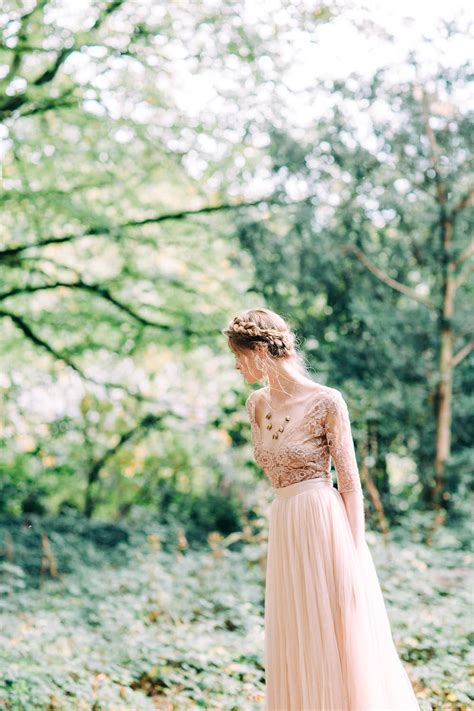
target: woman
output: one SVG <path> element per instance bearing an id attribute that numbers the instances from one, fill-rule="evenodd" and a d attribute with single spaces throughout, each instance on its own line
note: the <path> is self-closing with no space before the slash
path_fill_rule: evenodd
<path id="1" fill-rule="evenodd" d="M 271 711 L 420 711 L 409 679 L 395 648 L 379 582 L 371 554 L 364 537 L 365 522 L 362 490 L 355 454 L 347 405 L 339 390 L 314 382 L 307 376 L 303 358 L 295 348 L 295 338 L 284 319 L 267 308 L 248 310 L 236 316 L 223 331 L 236 358 L 236 367 L 250 385 L 266 377 L 267 385 L 251 392 L 245 403 L 251 425 L 255 459 L 273 486 L 275 496 L 270 507 L 265 590 L 265 650 L 266 708 Z M 338 488 L 333 487 L 330 465 L 331 457 L 335 464 Z"/>

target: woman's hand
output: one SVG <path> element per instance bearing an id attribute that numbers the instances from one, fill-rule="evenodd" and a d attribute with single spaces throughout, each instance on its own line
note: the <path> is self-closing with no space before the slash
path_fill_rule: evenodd
<path id="1" fill-rule="evenodd" d="M 362 491 L 358 490 L 341 493 L 341 496 L 343 500 L 357 552 L 360 553 L 364 551 L 366 545 L 365 536 L 365 515 Z"/>

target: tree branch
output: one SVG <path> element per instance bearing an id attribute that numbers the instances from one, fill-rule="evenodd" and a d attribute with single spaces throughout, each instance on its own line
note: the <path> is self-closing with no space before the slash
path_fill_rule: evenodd
<path id="1" fill-rule="evenodd" d="M 67 189 L 54 188 L 31 190 L 5 190 L 0 196 L 0 205 L 10 201 L 19 201 L 27 199 L 30 200 L 36 200 L 36 198 L 47 197 L 63 196 L 67 197 L 74 193 L 98 187 L 106 187 L 110 185 L 110 180 L 102 180 L 92 183 L 78 183 Z"/>
<path id="2" fill-rule="evenodd" d="M 72 52 L 77 51 L 73 44 L 73 46 L 68 48 L 62 48 L 57 55 L 53 63 L 36 78 L 31 83 L 35 86 L 41 86 L 52 81 L 63 64 Z"/>
<path id="3" fill-rule="evenodd" d="M 430 155 L 433 169 L 435 173 L 435 178 L 437 201 L 439 205 L 444 206 L 446 202 L 446 193 L 444 185 L 441 179 L 441 174 L 439 166 L 439 149 L 435 134 L 430 123 L 430 111 L 431 107 L 428 94 L 424 87 L 422 89 L 422 108 L 426 134 L 430 148 Z"/>
<path id="4" fill-rule="evenodd" d="M 22 51 L 21 46 L 25 41 L 27 37 L 27 29 L 28 23 L 36 13 L 42 11 L 49 0 L 39 0 L 35 6 L 29 11 L 14 20 L 20 23 L 17 35 L 17 45 L 13 48 L 9 48 L 2 44 L 2 49 L 4 48 L 13 51 L 13 55 L 8 72 L 0 83 L 1 86 L 7 86 L 11 80 L 20 69 L 22 61 Z"/>
<path id="5" fill-rule="evenodd" d="M 89 518 L 93 512 L 95 502 L 91 488 L 98 481 L 100 472 L 107 462 L 130 440 L 140 431 L 145 431 L 159 424 L 163 418 L 163 415 L 157 415 L 150 413 L 143 417 L 133 428 L 121 434 L 116 444 L 105 451 L 101 457 L 92 464 L 87 476 L 87 486 L 85 504 L 85 513 Z"/>
<path id="6" fill-rule="evenodd" d="M 89 483 L 93 483 L 97 480 L 99 472 L 109 459 L 111 459 L 136 433 L 143 429 L 147 429 L 160 423 L 162 419 L 162 415 L 146 414 L 135 427 L 121 434 L 116 444 L 105 451 L 103 455 L 93 464 L 88 474 L 88 479 Z"/>
<path id="7" fill-rule="evenodd" d="M 54 290 L 58 288 L 82 289 L 96 294 L 130 316 L 135 320 L 142 325 L 168 331 L 175 331 L 176 329 L 168 324 L 161 324 L 149 320 L 137 313 L 127 305 L 120 302 L 117 298 L 112 295 L 110 291 L 102 286 L 95 284 L 87 284 L 80 279 L 75 282 L 64 282 L 60 281 L 50 284 L 33 286 L 17 287 L 6 292 L 0 293 L 0 302 L 17 295 L 49 290 Z M 195 336 L 197 331 L 184 328 L 179 330 L 183 336 Z M 215 330 L 207 334 L 200 332 L 199 335 L 214 335 Z"/>
<path id="8" fill-rule="evenodd" d="M 454 289 L 456 289 L 464 283 L 467 279 L 470 273 L 474 271 L 474 264 L 471 264 L 458 274 L 452 277 L 454 286 Z"/>
<path id="9" fill-rule="evenodd" d="M 451 360 L 451 364 L 452 368 L 453 368 L 460 364 L 469 353 L 474 349 L 474 339 L 466 344 L 454 354 Z"/>
<path id="10" fill-rule="evenodd" d="M 137 227 L 149 224 L 158 224 L 166 221 L 183 219 L 187 217 L 229 210 L 237 210 L 260 205 L 266 203 L 274 205 L 287 206 L 304 203 L 312 200 L 315 196 L 309 196 L 301 200 L 292 202 L 280 202 L 270 197 L 259 199 L 248 203 L 223 204 L 215 206 L 207 206 L 193 210 L 184 210 L 176 212 L 168 213 L 148 218 L 128 222 L 110 227 L 103 226 L 90 227 L 87 232 L 79 235 L 75 234 L 65 235 L 61 237 L 51 237 L 31 244 L 21 245 L 0 250 L 0 261 L 9 259 L 28 249 L 43 247 L 52 244 L 58 244 L 81 239 L 86 237 L 95 236 L 106 234 L 118 233 L 123 229 L 131 227 Z"/>
<path id="11" fill-rule="evenodd" d="M 456 205 L 452 209 L 452 213 L 455 214 L 464 209 L 474 204 L 474 187 L 471 187 Z"/>
<path id="12" fill-rule="evenodd" d="M 459 268 L 470 256 L 474 255 L 474 241 L 471 242 L 461 254 L 457 258 L 452 261 L 452 263 L 455 268 Z"/>
<path id="13" fill-rule="evenodd" d="M 54 61 L 37 77 L 29 82 L 32 86 L 39 87 L 49 83 L 53 80 L 64 63 L 71 53 L 79 50 L 84 43 L 78 44 L 76 35 L 70 46 L 61 48 L 55 57 Z M 24 94 L 4 98 L 3 102 L 0 102 L 0 121 L 6 119 L 14 112 L 29 102 L 29 95 L 26 91 Z M 45 102 L 27 111 L 21 113 L 21 116 L 32 115 L 56 108 L 63 108 L 67 106 L 76 106 L 75 102 L 71 101 L 64 103 L 64 96 L 54 98 L 49 96 Z M 94 24 L 87 33 L 89 36 L 100 28 L 106 19 L 114 12 L 123 5 L 125 0 L 111 0 L 97 18 Z M 31 16 L 46 5 L 47 0 L 40 0 L 33 10 L 22 17 L 18 37 L 21 41 L 21 46 L 27 41 L 26 29 L 27 23 Z M 9 72 L 7 76 L 9 80 L 17 71 L 21 63 L 21 51 L 16 51 L 13 57 Z M 7 79 L 3 79 L 4 86 Z"/>
<path id="14" fill-rule="evenodd" d="M 137 227 L 148 224 L 155 224 L 169 220 L 176 220 L 183 219 L 189 216 L 212 213 L 218 211 L 234 210 L 246 207 L 250 207 L 257 206 L 265 202 L 273 202 L 271 198 L 262 198 L 248 203 L 226 203 L 216 206 L 207 206 L 194 210 L 185 210 L 177 212 L 165 214 L 140 220 L 131 221 L 123 224 L 119 227 Z"/>
<path id="15" fill-rule="evenodd" d="M 32 53 L 30 52 L 46 53 L 50 54 L 52 49 L 38 45 L 31 45 L 24 42 L 18 41 L 14 47 L 9 46 L 3 42 L 0 42 L 0 52 L 17 53 Z M 5 82 L 6 77 L 1 81 Z M 20 35 L 16 35 L 19 37 Z"/>
<path id="16" fill-rule="evenodd" d="M 72 89 L 64 92 L 61 96 L 47 99 L 43 102 L 31 107 L 30 109 L 26 109 L 19 114 L 20 119 L 22 117 L 44 113 L 49 110 L 65 108 L 73 108 L 77 106 L 78 99 L 68 100 L 65 98 L 72 93 Z M 0 106 L 0 122 L 12 115 L 15 111 L 23 106 L 27 106 L 29 101 L 27 94 L 19 96 L 11 97 L 11 99 Z"/>
<path id="17" fill-rule="evenodd" d="M 367 257 L 363 252 L 353 245 L 346 245 L 341 248 L 341 250 L 346 253 L 353 253 L 361 263 L 373 274 L 381 281 L 393 289 L 407 296 L 429 308 L 434 308 L 433 302 L 429 299 L 419 295 L 416 291 L 392 278 L 384 272 Z"/>
<path id="18" fill-rule="evenodd" d="M 6 317 L 10 318 L 26 337 L 36 345 L 46 350 L 55 360 L 63 362 L 76 372 L 86 381 L 107 389 L 113 389 L 122 391 L 129 396 L 139 401 L 156 402 L 156 398 L 149 398 L 143 395 L 138 391 L 130 391 L 127 387 L 120 383 L 104 382 L 99 381 L 85 374 L 68 356 L 57 351 L 46 342 L 33 331 L 23 318 L 11 312 L 0 309 L 0 316 Z"/>
<path id="19" fill-rule="evenodd" d="M 36 345 L 41 347 L 44 349 L 57 360 L 62 361 L 84 378 L 86 377 L 80 369 L 68 356 L 57 351 L 33 331 L 23 318 L 14 313 L 0 309 L 0 316 L 7 317 L 11 319 L 14 323 L 23 333 L 26 337 Z"/>
<path id="20" fill-rule="evenodd" d="M 65 235 L 61 237 L 52 237 L 30 244 L 20 245 L 16 247 L 7 248 L 0 251 L 0 260 L 7 260 L 20 254 L 26 250 L 34 248 L 40 248 L 52 244 L 59 244 L 92 236 L 95 236 L 110 232 L 106 227 L 91 227 L 87 232 L 80 235 Z"/>
<path id="21" fill-rule="evenodd" d="M 111 0 L 97 18 L 94 24 L 89 32 L 99 29 L 106 19 L 124 4 L 125 0 Z"/>

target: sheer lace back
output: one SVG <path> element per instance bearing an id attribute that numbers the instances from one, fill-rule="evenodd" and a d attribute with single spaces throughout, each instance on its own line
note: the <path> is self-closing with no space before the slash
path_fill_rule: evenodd
<path id="1" fill-rule="evenodd" d="M 251 427 L 255 460 L 262 469 L 274 488 L 279 488 L 304 480 L 316 478 L 323 478 L 333 481 L 330 469 L 331 457 L 335 464 L 338 488 L 339 492 L 362 491 L 351 431 L 350 420 L 347 405 L 340 391 L 321 385 L 303 412 L 302 416 L 289 423 L 275 445 L 266 445 L 262 440 L 262 433 L 255 414 L 255 406 L 259 391 L 252 391 L 246 401 L 246 407 Z"/>

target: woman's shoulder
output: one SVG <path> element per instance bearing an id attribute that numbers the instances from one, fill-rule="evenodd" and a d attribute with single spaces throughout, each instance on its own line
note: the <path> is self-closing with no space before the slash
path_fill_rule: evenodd
<path id="1" fill-rule="evenodd" d="M 246 400 L 246 404 L 250 402 L 255 398 L 258 397 L 258 393 L 266 388 L 262 387 L 251 391 L 247 397 Z"/>
<path id="2" fill-rule="evenodd" d="M 328 387 L 327 389 L 326 398 L 329 405 L 336 407 L 347 406 L 346 400 L 344 394 L 340 389 L 333 387 Z"/>
<path id="3" fill-rule="evenodd" d="M 338 389 L 334 387 L 328 386 L 319 383 L 308 385 L 308 400 L 314 400 L 314 404 L 339 404 L 345 401 L 342 392 Z M 251 391 L 247 397 L 245 403 L 247 408 L 251 405 L 255 405 L 267 389 L 266 385 Z"/>
<path id="4" fill-rule="evenodd" d="M 308 398 L 312 393 L 316 396 L 324 396 L 329 399 L 339 398 L 343 397 L 342 392 L 336 388 L 324 385 L 320 383 L 313 383 L 307 386 Z M 252 399 L 258 399 L 268 388 L 265 386 L 252 390 L 245 401 L 248 402 Z"/>
<path id="5" fill-rule="evenodd" d="M 250 410 L 251 407 L 255 406 L 256 403 L 261 391 L 265 390 L 265 387 L 262 387 L 255 390 L 252 390 L 247 397 L 245 403 L 247 410 Z"/>
<path id="6" fill-rule="evenodd" d="M 308 411 L 309 418 L 314 417 L 324 418 L 330 413 L 338 414 L 346 405 L 345 399 L 341 391 L 337 388 L 325 385 L 319 384 L 314 389 L 314 397 L 310 397 L 310 405 Z"/>
<path id="7" fill-rule="evenodd" d="M 343 397 L 342 392 L 336 388 L 318 383 L 310 389 L 314 392 L 315 398 L 325 402 L 330 402 L 338 400 Z"/>

